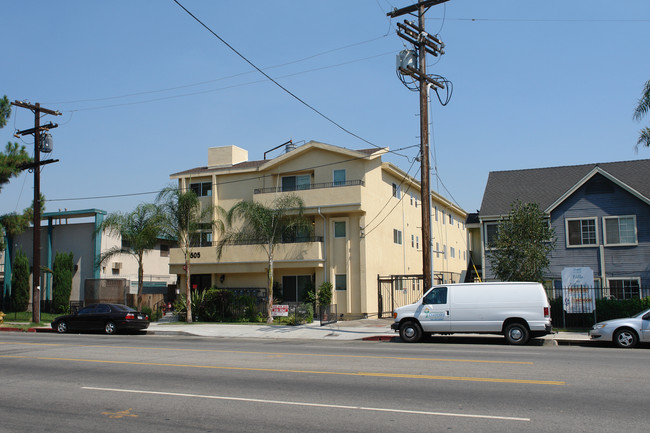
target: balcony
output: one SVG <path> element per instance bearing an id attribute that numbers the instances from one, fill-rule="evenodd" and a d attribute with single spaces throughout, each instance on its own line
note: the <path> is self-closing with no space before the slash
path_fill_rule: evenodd
<path id="1" fill-rule="evenodd" d="M 350 180 L 348 181 L 330 182 L 320 183 L 316 183 L 308 185 L 303 185 L 292 188 L 273 187 L 267 188 L 255 189 L 253 194 L 257 194 L 276 193 L 281 192 L 300 191 L 317 189 L 330 188 L 334 188 L 350 186 L 364 186 L 364 180 Z"/>
<path id="2" fill-rule="evenodd" d="M 239 264 L 243 265 L 255 263 L 268 263 L 268 257 L 265 251 L 261 247 L 259 242 L 249 241 L 226 245 L 223 250 L 222 256 L 218 259 L 216 246 L 193 247 L 190 259 L 191 265 L 204 265 Z M 283 262 L 290 266 L 318 266 L 323 260 L 323 251 L 324 245 L 322 237 L 314 237 L 309 241 L 282 243 L 275 246 L 274 259 L 275 267 L 283 268 Z M 170 252 L 170 265 L 183 265 L 185 260 L 181 248 L 172 248 Z"/>
<path id="3" fill-rule="evenodd" d="M 361 188 L 365 186 L 363 180 L 349 180 L 351 181 L 339 182 L 315 183 L 307 185 L 302 185 L 292 188 L 273 187 L 256 189 L 254 191 L 254 201 L 260 202 L 267 205 L 274 198 L 276 193 L 289 192 L 294 193 L 304 200 L 305 207 L 347 205 L 353 203 L 361 203 Z M 327 189 L 327 192 L 322 190 Z"/>

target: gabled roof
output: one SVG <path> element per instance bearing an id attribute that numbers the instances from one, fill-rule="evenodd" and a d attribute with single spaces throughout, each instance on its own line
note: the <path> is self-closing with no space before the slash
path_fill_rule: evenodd
<path id="1" fill-rule="evenodd" d="M 645 202 L 650 204 L 650 160 L 637 160 L 617 162 L 602 163 L 520 170 L 490 172 L 479 214 L 482 218 L 506 215 L 510 212 L 511 204 L 517 200 L 524 202 L 536 202 L 544 212 L 550 212 L 563 201 L 594 176 L 598 174 L 602 175 Z"/>
<path id="2" fill-rule="evenodd" d="M 296 149 L 271 159 L 265 160 L 247 161 L 229 166 L 210 167 L 204 166 L 194 168 L 171 174 L 171 178 L 187 176 L 188 175 L 204 175 L 216 173 L 217 174 L 236 171 L 236 172 L 249 171 L 262 171 L 278 165 L 288 160 L 295 158 L 312 149 L 317 148 L 343 154 L 355 158 L 372 158 L 383 154 L 387 152 L 389 148 L 378 148 L 354 150 L 315 141 L 311 141 L 296 148 Z"/>

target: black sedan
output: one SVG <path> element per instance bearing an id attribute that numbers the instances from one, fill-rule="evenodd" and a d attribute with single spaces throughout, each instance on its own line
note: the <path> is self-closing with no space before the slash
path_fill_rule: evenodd
<path id="1" fill-rule="evenodd" d="M 149 325 L 149 318 L 145 313 L 139 312 L 130 307 L 120 304 L 109 304 L 104 303 L 88 305 L 73 314 L 56 317 L 51 324 L 52 328 L 56 330 L 60 333 L 65 333 L 69 331 L 102 331 L 108 334 L 113 334 L 119 331 L 138 331 L 147 329 Z"/>

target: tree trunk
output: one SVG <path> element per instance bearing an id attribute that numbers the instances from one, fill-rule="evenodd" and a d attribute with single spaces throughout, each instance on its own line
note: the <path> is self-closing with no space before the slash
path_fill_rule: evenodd
<path id="1" fill-rule="evenodd" d="M 137 301 L 137 309 L 142 312 L 143 289 L 143 259 L 142 254 L 138 258 L 138 278 Z"/>
<path id="2" fill-rule="evenodd" d="M 271 252 L 269 255 L 268 279 L 268 291 L 267 314 L 267 323 L 271 324 L 273 321 L 272 311 L 273 303 L 273 256 Z"/>
<path id="3" fill-rule="evenodd" d="M 191 274 L 190 272 L 190 268 L 189 251 L 188 251 L 185 258 L 186 278 L 186 305 L 187 309 L 186 322 L 188 323 L 192 323 L 192 310 L 191 301 L 190 278 Z"/>

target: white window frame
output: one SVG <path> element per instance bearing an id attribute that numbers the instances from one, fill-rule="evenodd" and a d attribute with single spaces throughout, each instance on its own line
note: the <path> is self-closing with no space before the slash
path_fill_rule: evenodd
<path id="1" fill-rule="evenodd" d="M 603 235 L 603 242 L 605 246 L 633 246 L 638 245 L 638 233 L 637 226 L 636 215 L 622 215 L 620 216 L 608 216 L 602 217 Z M 623 218 L 627 219 L 630 218 L 633 220 L 634 230 L 634 242 L 620 242 L 620 220 Z M 619 238 L 619 243 L 609 243 L 607 240 L 607 220 L 618 220 L 619 222 L 618 226 L 619 232 L 618 234 Z"/>
<path id="2" fill-rule="evenodd" d="M 399 184 L 393 183 L 392 184 L 392 193 L 393 197 L 398 198 L 396 199 L 401 199 L 401 187 Z"/>
<path id="3" fill-rule="evenodd" d="M 393 232 L 393 240 L 395 244 L 402 245 L 403 241 L 402 236 L 402 231 L 397 229 L 394 229 Z"/>
<path id="4" fill-rule="evenodd" d="M 491 227 L 495 227 L 496 229 L 496 233 L 495 231 L 494 236 L 495 242 L 498 235 L 498 230 L 500 223 L 498 222 L 487 222 L 485 223 L 484 224 L 484 241 L 485 249 L 488 250 L 494 249 L 494 247 L 490 245 L 489 238 L 490 240 L 489 235 L 488 226 Z"/>
<path id="5" fill-rule="evenodd" d="M 565 218 L 565 239 L 567 248 L 592 248 L 600 245 L 598 221 L 598 217 L 580 217 L 576 218 Z M 578 245 L 571 245 L 570 242 L 569 223 L 575 221 L 594 221 L 595 239 L 595 243 L 584 244 L 582 238 L 582 223 L 581 226 L 581 243 Z"/>

